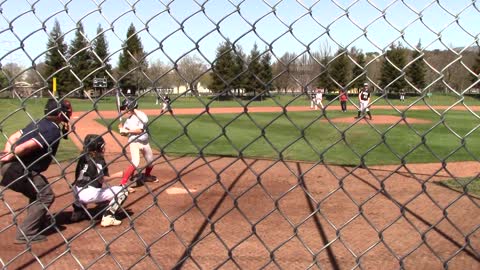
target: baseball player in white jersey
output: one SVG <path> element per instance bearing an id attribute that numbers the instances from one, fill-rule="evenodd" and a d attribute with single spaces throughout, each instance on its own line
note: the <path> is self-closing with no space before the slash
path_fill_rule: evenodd
<path id="1" fill-rule="evenodd" d="M 370 107 L 370 93 L 368 87 L 369 86 L 368 83 L 364 83 L 364 86 L 360 92 L 358 96 L 359 100 L 359 107 L 358 114 L 356 118 L 359 118 L 365 114 L 365 111 L 368 115 L 370 120 L 372 120 L 372 116 L 370 112 L 369 105 Z"/>
<path id="2" fill-rule="evenodd" d="M 125 186 L 130 178 L 133 176 L 140 163 L 140 153 L 142 153 L 146 161 L 145 176 L 144 181 L 151 182 L 158 182 L 157 178 L 151 174 L 153 167 L 153 155 L 151 147 L 149 143 L 149 137 L 147 124 L 148 122 L 148 118 L 146 114 L 138 109 L 138 104 L 136 100 L 131 98 L 127 98 L 122 102 L 121 111 L 125 110 L 128 117 L 124 124 L 119 124 L 119 131 L 122 136 L 128 136 L 128 140 L 131 157 L 131 165 L 126 168 L 124 172 L 121 184 Z M 128 192 L 134 192 L 133 188 L 129 187 Z"/>
<path id="3" fill-rule="evenodd" d="M 322 102 L 323 98 L 324 89 L 317 89 L 315 97 L 315 110 L 319 109 L 318 108 L 318 106 L 319 104 L 321 108 L 323 111 L 324 107 Z"/>

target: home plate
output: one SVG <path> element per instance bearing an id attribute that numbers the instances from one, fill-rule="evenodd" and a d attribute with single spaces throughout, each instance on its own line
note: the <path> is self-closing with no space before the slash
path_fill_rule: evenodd
<path id="1" fill-rule="evenodd" d="M 167 194 L 187 194 L 188 192 L 192 193 L 197 191 L 194 189 L 189 189 L 174 187 L 170 187 L 172 188 L 168 188 L 166 191 Z"/>

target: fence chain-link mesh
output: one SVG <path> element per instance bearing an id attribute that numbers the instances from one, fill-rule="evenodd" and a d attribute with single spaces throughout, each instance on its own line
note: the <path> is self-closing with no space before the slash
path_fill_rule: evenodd
<path id="1" fill-rule="evenodd" d="M 0 125 L 2 149 L 2 186 L 0 192 L 0 266 L 4 269 L 475 269 L 480 267 L 479 143 L 478 86 L 480 81 L 479 4 L 476 0 L 452 1 L 349 1 L 327 0 L 307 1 L 159 0 L 53 1 L 0 0 Z M 94 173 L 102 174 L 107 166 L 111 180 L 105 176 L 102 191 L 94 180 L 79 188 L 85 158 L 90 158 L 88 134 L 102 135 L 106 163 L 95 166 Z M 65 107 L 48 117 L 47 100 L 52 98 L 59 104 L 69 99 L 74 110 L 68 125 L 64 122 Z M 133 113 L 144 125 L 136 124 L 127 107 L 137 102 L 139 108 Z M 360 105 L 363 94 L 368 107 Z M 79 196 L 88 189 L 89 198 Z M 43 171 L 45 159 L 51 164 Z M 148 133 L 149 139 L 136 138 Z"/>

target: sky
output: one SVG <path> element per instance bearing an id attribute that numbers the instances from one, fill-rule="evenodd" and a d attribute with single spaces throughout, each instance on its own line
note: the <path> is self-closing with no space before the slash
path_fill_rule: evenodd
<path id="1" fill-rule="evenodd" d="M 385 52 L 392 43 L 402 42 L 404 46 L 414 48 L 420 40 L 423 48 L 430 50 L 472 46 L 479 42 L 480 24 L 480 0 L 289 0 L 81 0 L 2 0 L 0 4 L 0 64 L 14 62 L 27 67 L 44 61 L 47 41 L 55 20 L 59 21 L 67 43 L 72 40 L 78 22 L 82 22 L 87 36 L 90 40 L 94 39 L 99 25 L 104 29 L 111 55 L 111 64 L 116 65 L 128 26 L 134 23 L 150 62 L 159 60 L 171 64 L 188 54 L 194 54 L 211 63 L 215 58 L 217 47 L 227 38 L 241 46 L 245 53 L 249 53 L 255 42 L 261 51 L 269 48 L 277 59 L 287 52 L 299 54 L 309 51 L 313 52 L 328 48 L 334 53 L 338 48 L 358 48 L 366 52 Z"/>

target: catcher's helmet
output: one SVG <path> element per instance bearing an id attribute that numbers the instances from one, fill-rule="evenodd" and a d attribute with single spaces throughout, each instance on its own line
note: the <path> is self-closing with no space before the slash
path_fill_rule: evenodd
<path id="1" fill-rule="evenodd" d="M 89 134 L 85 136 L 84 143 L 84 151 L 87 152 L 103 152 L 104 150 L 105 145 L 105 141 L 102 136 L 94 134 Z"/>
<path id="2" fill-rule="evenodd" d="M 135 99 L 129 98 L 125 98 L 127 99 L 124 99 L 120 107 L 121 110 L 126 110 L 130 111 L 135 109 L 138 108 L 138 103 Z"/>

